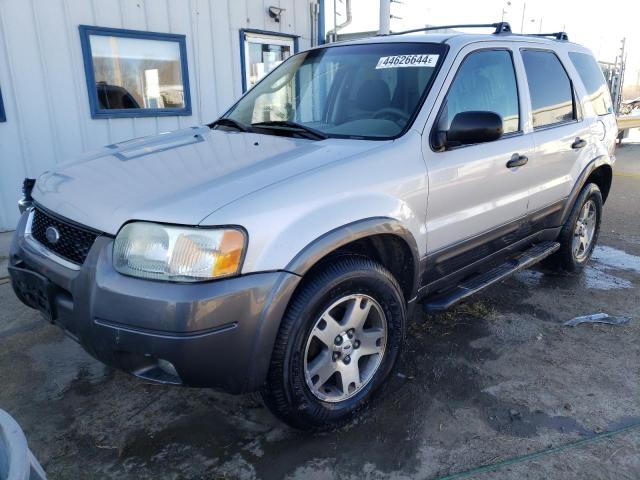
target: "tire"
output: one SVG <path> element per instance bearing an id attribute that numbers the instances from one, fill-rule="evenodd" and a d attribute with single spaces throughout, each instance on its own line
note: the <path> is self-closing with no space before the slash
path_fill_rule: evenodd
<path id="1" fill-rule="evenodd" d="M 560 249 L 546 260 L 546 266 L 556 270 L 560 270 L 568 272 L 580 272 L 588 262 L 596 245 L 599 234 L 602 216 L 603 203 L 601 191 L 597 185 L 593 183 L 585 185 L 578 196 L 568 219 L 562 229 L 558 239 L 561 245 Z M 587 246 L 576 250 L 574 241 L 579 227 L 578 222 L 583 220 L 585 207 L 588 203 L 594 215 L 593 232 L 587 237 L 590 239 Z"/>
<path id="2" fill-rule="evenodd" d="M 302 283 L 292 299 L 282 320 L 276 340 L 266 383 L 261 393 L 265 403 L 276 416 L 292 427 L 303 430 L 321 430 L 337 427 L 349 421 L 368 406 L 370 399 L 386 380 L 394 366 L 404 340 L 406 317 L 406 306 L 400 286 L 390 272 L 380 265 L 364 257 L 345 256 L 326 263 Z"/>

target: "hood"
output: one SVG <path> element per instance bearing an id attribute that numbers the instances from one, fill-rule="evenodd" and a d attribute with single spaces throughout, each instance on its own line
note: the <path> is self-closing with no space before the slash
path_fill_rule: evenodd
<path id="1" fill-rule="evenodd" d="M 196 225 L 216 210 L 250 193 L 337 160 L 351 156 L 379 146 L 385 142 L 333 139 L 318 141 L 260 134 L 211 130 L 207 127 L 195 127 L 187 129 L 118 143 L 87 154 L 79 161 L 62 165 L 58 169 L 46 172 L 37 180 L 33 194 L 35 201 L 55 213 L 79 223 L 110 234 L 115 234 L 124 223 L 130 220 L 142 220 L 189 225 Z"/>

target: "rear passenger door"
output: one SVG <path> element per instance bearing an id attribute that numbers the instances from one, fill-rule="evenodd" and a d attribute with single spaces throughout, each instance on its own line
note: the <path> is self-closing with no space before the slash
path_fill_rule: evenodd
<path id="1" fill-rule="evenodd" d="M 589 156 L 592 149 L 591 134 L 589 123 L 585 121 L 578 103 L 575 88 L 559 55 L 551 50 L 532 48 L 522 48 L 521 53 L 530 97 L 533 134 L 536 149 L 527 167 L 531 173 L 531 181 L 528 210 L 529 214 L 538 214 L 550 217 L 562 209 L 586 160 Z"/>

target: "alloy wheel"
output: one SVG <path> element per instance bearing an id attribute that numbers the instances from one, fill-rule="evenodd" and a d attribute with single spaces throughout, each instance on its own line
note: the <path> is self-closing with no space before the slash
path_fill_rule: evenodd
<path id="1" fill-rule="evenodd" d="M 314 396 L 326 402 L 339 402 L 352 397 L 365 387 L 372 379 L 379 367 L 385 353 L 387 338 L 387 320 L 383 310 L 377 301 L 368 295 L 356 294 L 343 297 L 333 303 L 317 320 L 307 340 L 304 357 L 304 368 L 306 384 Z"/>
<path id="2" fill-rule="evenodd" d="M 595 202 L 589 199 L 583 206 L 577 219 L 576 222 L 572 244 L 572 249 L 575 259 L 581 262 L 589 255 L 595 234 L 597 222 L 597 211 Z"/>

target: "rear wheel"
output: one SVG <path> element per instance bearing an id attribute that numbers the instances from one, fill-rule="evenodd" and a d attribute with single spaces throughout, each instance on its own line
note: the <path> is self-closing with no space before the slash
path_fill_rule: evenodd
<path id="1" fill-rule="evenodd" d="M 293 299 L 283 319 L 274 349 L 267 383 L 262 392 L 265 402 L 274 414 L 295 428 L 306 429 L 317 429 L 337 426 L 352 418 L 367 405 L 374 393 L 383 383 L 394 366 L 403 339 L 406 313 L 401 289 L 391 274 L 380 265 L 363 257 L 344 257 L 326 265 L 305 281 Z"/>
<path id="2" fill-rule="evenodd" d="M 547 260 L 546 264 L 551 267 L 571 272 L 578 272 L 582 270 L 590 258 L 596 245 L 600 228 L 603 202 L 601 192 L 596 184 L 591 183 L 582 188 L 569 217 L 561 232 L 559 239 L 561 246 L 559 250 Z"/>

